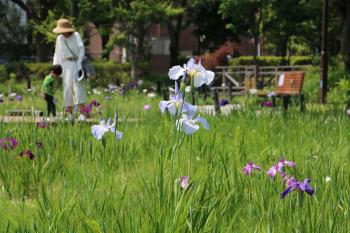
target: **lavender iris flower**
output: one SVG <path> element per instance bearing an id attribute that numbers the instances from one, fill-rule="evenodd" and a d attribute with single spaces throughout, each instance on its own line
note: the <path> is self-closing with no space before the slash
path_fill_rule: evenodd
<path id="1" fill-rule="evenodd" d="M 210 126 L 206 119 L 203 118 L 199 116 L 193 119 L 193 116 L 192 116 L 184 114 L 181 116 L 183 117 L 178 120 L 176 120 L 176 124 L 177 130 L 183 130 L 187 135 L 191 135 L 196 132 L 199 128 L 199 125 L 197 125 L 198 122 L 201 123 L 202 127 L 208 130 L 210 129 Z"/>
<path id="2" fill-rule="evenodd" d="M 115 129 L 115 123 L 111 124 L 111 119 L 109 118 L 107 122 L 107 124 L 104 119 L 102 119 L 99 125 L 93 125 L 91 129 L 91 131 L 93 135 L 96 139 L 101 140 L 103 136 L 106 132 L 111 132 L 116 134 L 116 139 L 119 140 L 121 139 L 122 135 L 122 133 Z"/>
<path id="3" fill-rule="evenodd" d="M 258 166 L 251 161 L 243 168 L 243 173 L 246 175 L 250 175 L 252 173 L 253 169 L 255 169 L 259 171 L 262 169 L 260 168 L 262 167 Z"/>
<path id="4" fill-rule="evenodd" d="M 42 122 L 38 122 L 37 125 L 38 128 L 48 128 L 49 126 L 49 122 L 48 122 L 40 121 Z"/>
<path id="5" fill-rule="evenodd" d="M 299 182 L 293 178 L 290 178 L 287 183 L 287 187 L 280 195 L 280 196 L 282 199 L 292 191 L 295 190 L 297 190 L 301 192 L 305 192 L 310 195 L 310 196 L 314 194 L 315 191 L 312 188 L 309 184 L 310 181 L 311 183 L 311 179 L 306 179 L 302 182 Z"/>
<path id="6" fill-rule="evenodd" d="M 197 110 L 197 107 L 192 105 L 188 103 L 183 100 L 183 96 L 181 92 L 178 89 L 177 82 L 175 85 L 175 94 L 170 96 L 170 100 L 168 101 L 160 101 L 159 106 L 162 113 L 164 113 L 166 109 L 168 110 L 171 115 L 176 116 L 174 115 L 178 115 L 181 113 L 187 113 L 191 116 L 193 116 Z"/>
<path id="7" fill-rule="evenodd" d="M 285 166 L 291 167 L 295 167 L 296 165 L 296 163 L 294 162 L 288 161 L 284 159 L 281 159 L 280 161 L 269 169 L 267 173 L 271 178 L 274 178 L 278 172 L 282 177 L 285 176 L 285 172 L 284 174 L 283 169 Z"/>
<path id="8" fill-rule="evenodd" d="M 187 189 L 189 185 L 189 177 L 187 176 L 182 176 L 181 179 L 181 186 L 183 189 Z"/>
<path id="9" fill-rule="evenodd" d="M 24 98 L 20 95 L 16 95 L 16 100 L 18 101 L 22 101 L 23 99 Z"/>
<path id="10" fill-rule="evenodd" d="M 199 87 L 203 85 L 203 84 L 210 85 L 213 80 L 215 75 L 214 72 L 206 70 L 201 64 L 201 60 L 196 64 L 194 59 L 190 58 L 188 62 L 183 67 L 179 66 L 174 66 L 170 68 L 168 74 L 171 80 L 177 80 L 181 77 L 182 77 L 182 81 L 185 81 L 186 77 L 189 76 L 194 79 L 194 85 L 195 87 Z"/>

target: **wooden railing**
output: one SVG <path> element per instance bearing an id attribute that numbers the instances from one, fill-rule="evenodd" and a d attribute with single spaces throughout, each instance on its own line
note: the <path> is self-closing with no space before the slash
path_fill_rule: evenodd
<path id="1" fill-rule="evenodd" d="M 260 82 L 262 86 L 267 86 L 275 84 L 274 82 L 277 82 L 277 77 L 281 74 L 288 71 L 304 71 L 310 66 L 300 65 L 294 66 L 259 66 L 257 70 L 255 66 L 220 66 L 216 67 L 216 80 L 221 80 L 221 87 L 216 87 L 216 89 L 220 89 L 227 90 L 225 89 L 240 90 L 245 90 L 244 84 L 247 80 L 255 78 L 255 82 Z"/>

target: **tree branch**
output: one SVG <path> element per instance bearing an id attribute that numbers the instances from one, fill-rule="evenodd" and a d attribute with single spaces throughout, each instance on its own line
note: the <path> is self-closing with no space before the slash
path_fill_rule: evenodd
<path id="1" fill-rule="evenodd" d="M 24 10 L 27 14 L 28 19 L 34 18 L 37 19 L 39 18 L 35 15 L 34 14 L 32 10 L 21 0 L 9 0 L 19 6 L 20 8 Z"/>

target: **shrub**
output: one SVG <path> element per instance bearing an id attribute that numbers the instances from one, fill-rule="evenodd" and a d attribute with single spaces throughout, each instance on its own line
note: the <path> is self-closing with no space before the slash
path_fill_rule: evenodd
<path id="1" fill-rule="evenodd" d="M 127 63 L 119 64 L 111 62 L 92 62 L 96 70 L 97 76 L 90 80 L 92 86 L 105 86 L 109 83 L 119 84 L 122 83 L 128 83 L 131 81 L 130 76 L 130 65 Z M 0 74 L 3 73 L 3 78 L 9 81 L 9 74 L 12 73 L 16 74 L 17 79 L 21 79 L 26 78 L 30 76 L 32 80 L 36 79 L 41 80 L 50 72 L 50 68 L 52 67 L 52 63 L 10 63 L 5 66 L 0 66 Z M 26 70 L 25 75 L 18 75 L 19 73 L 23 73 L 22 70 Z"/>
<path id="2" fill-rule="evenodd" d="M 288 63 L 288 58 L 286 57 L 272 56 L 260 56 L 258 57 L 257 58 L 257 62 L 259 66 L 276 66 Z M 313 64 L 316 62 L 312 56 L 291 56 L 290 59 L 290 65 L 308 65 Z M 253 56 L 241 56 L 230 60 L 229 64 L 232 65 L 236 66 L 241 65 L 253 65 Z"/>

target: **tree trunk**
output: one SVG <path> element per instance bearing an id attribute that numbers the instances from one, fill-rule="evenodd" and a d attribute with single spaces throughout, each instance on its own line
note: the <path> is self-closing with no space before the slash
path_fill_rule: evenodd
<path id="1" fill-rule="evenodd" d="M 78 0 L 71 0 L 70 3 L 70 16 L 76 18 L 78 18 L 79 11 L 78 10 Z"/>
<path id="2" fill-rule="evenodd" d="M 350 3 L 349 1 L 345 1 L 344 3 L 346 9 L 343 9 L 344 15 L 343 13 L 342 26 L 342 30 L 340 40 L 341 38 L 341 48 L 344 60 L 345 69 L 346 71 L 350 71 Z"/>
<path id="3" fill-rule="evenodd" d="M 36 53 L 36 61 L 38 62 L 42 62 L 46 61 L 47 56 L 46 45 L 43 35 L 38 33 L 35 37 Z"/>
<path id="4" fill-rule="evenodd" d="M 132 80 L 136 80 L 140 79 L 141 72 L 140 68 L 140 64 L 142 60 L 143 60 L 145 55 L 144 42 L 145 32 L 141 29 L 139 29 L 137 35 L 137 37 L 134 37 L 135 42 L 134 45 L 135 48 L 132 49 L 131 64 L 131 76 Z"/>
<path id="5" fill-rule="evenodd" d="M 170 20 L 167 24 L 168 31 L 170 39 L 170 67 L 177 65 L 178 61 L 179 51 L 179 40 L 181 31 L 182 17 L 183 16 L 178 16 L 175 21 L 174 20 L 175 24 L 174 26 L 173 21 Z"/>
<path id="6" fill-rule="evenodd" d="M 179 48 L 179 33 L 175 33 L 174 35 L 170 37 L 171 41 L 170 42 L 170 67 L 174 66 L 178 64 Z"/>

